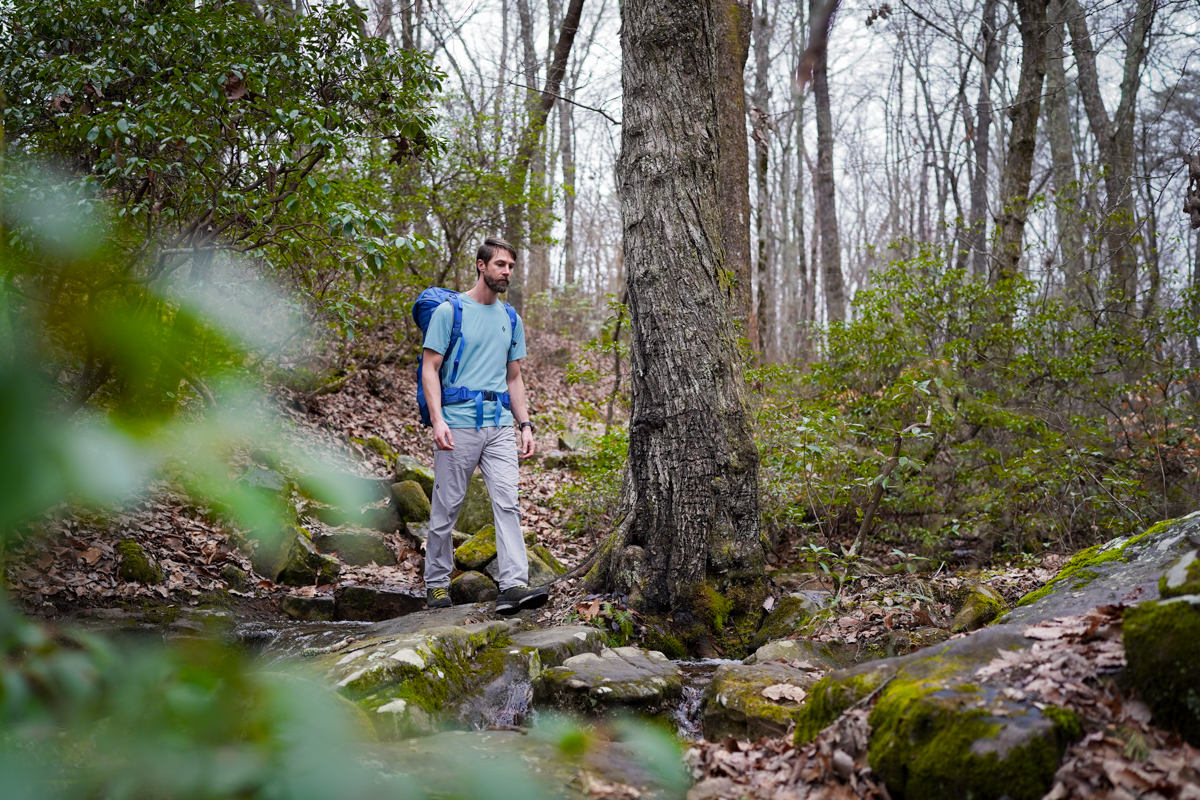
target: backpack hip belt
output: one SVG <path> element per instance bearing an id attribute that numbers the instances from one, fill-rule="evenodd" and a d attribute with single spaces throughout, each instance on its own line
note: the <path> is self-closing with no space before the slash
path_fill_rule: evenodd
<path id="1" fill-rule="evenodd" d="M 477 430 L 482 427 L 483 417 L 483 401 L 496 401 L 494 420 L 496 427 L 500 427 L 502 409 L 511 409 L 511 398 L 509 392 L 499 393 L 491 391 L 476 391 L 460 387 L 449 389 L 444 389 L 442 393 L 442 400 L 443 406 L 453 404 L 474 401 L 476 409 L 476 426 Z"/>

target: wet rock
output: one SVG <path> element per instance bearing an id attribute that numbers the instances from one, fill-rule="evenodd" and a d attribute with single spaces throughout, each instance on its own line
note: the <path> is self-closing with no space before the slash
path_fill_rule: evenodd
<path id="1" fill-rule="evenodd" d="M 545 669 L 562 665 L 568 658 L 585 653 L 599 653 L 603 648 L 606 638 L 603 632 L 591 626 L 560 626 L 551 628 L 523 631 L 512 636 L 512 646 L 516 648 L 529 648 L 537 651 L 540 663 Z"/>
<path id="2" fill-rule="evenodd" d="M 474 535 L 486 526 L 494 525 L 494 518 L 490 496 L 487 489 L 485 480 L 481 474 L 473 474 L 470 479 L 464 501 L 455 527 L 470 535 Z"/>
<path id="3" fill-rule="evenodd" d="M 131 539 L 124 539 L 118 543 L 115 549 L 120 558 L 119 575 L 123 581 L 150 584 L 159 583 L 162 579 L 162 573 L 159 566 L 145 551 L 140 544 Z"/>
<path id="4" fill-rule="evenodd" d="M 325 553 L 335 553 L 343 563 L 356 566 L 374 563 L 380 566 L 391 566 L 397 563 L 396 555 L 386 543 L 379 533 L 367 531 L 341 530 L 329 533 L 316 535 L 313 540 L 318 550 Z"/>
<path id="5" fill-rule="evenodd" d="M 1168 598 L 1200 594 L 1200 550 L 1191 550 L 1183 555 L 1159 580 L 1159 590 L 1161 598 Z"/>
<path id="6" fill-rule="evenodd" d="M 738 664 L 724 664 L 718 667 L 703 695 L 701 722 L 704 737 L 713 742 L 727 737 L 754 740 L 764 736 L 775 737 L 785 734 L 800 712 L 801 702 L 823 672 L 817 668 L 803 669 L 769 661 L 752 665 Z M 780 687 L 796 687 L 787 690 Z"/>
<path id="7" fill-rule="evenodd" d="M 1156 724 L 1176 731 L 1192 745 L 1200 747 L 1200 593 L 1143 603 L 1125 612 L 1123 631 L 1129 681 L 1139 695 L 1150 706 Z"/>
<path id="8" fill-rule="evenodd" d="M 495 582 L 487 576 L 477 571 L 467 571 L 452 580 L 449 589 L 452 600 L 456 604 L 489 602 L 497 599 L 499 591 Z"/>
<path id="9" fill-rule="evenodd" d="M 1125 598 L 1154 599 L 1159 596 L 1159 581 L 1184 553 L 1195 548 L 1190 539 L 1200 537 L 1200 511 L 1184 517 L 1156 524 L 1140 535 L 1120 538 L 1084 550 L 1068 561 L 1050 583 L 1022 598 L 1013 610 L 1001 618 L 1000 622 L 1037 622 L 1051 617 L 1081 614 L 1096 606 L 1120 603 Z"/>
<path id="10" fill-rule="evenodd" d="M 280 601 L 280 608 L 286 615 L 293 619 L 305 621 L 332 621 L 335 617 L 335 599 L 331 596 L 309 596 L 287 595 Z"/>
<path id="11" fill-rule="evenodd" d="M 413 613 L 422 610 L 425 605 L 424 592 L 415 589 L 407 590 L 393 590 L 349 584 L 344 584 L 335 589 L 335 620 L 380 621 Z"/>
<path id="12" fill-rule="evenodd" d="M 415 458 L 405 455 L 401 455 L 396 458 L 394 474 L 394 483 L 402 483 L 408 481 L 416 481 L 421 487 L 428 498 L 432 500 L 435 476 L 434 471 Z"/>
<path id="13" fill-rule="evenodd" d="M 659 652 L 632 647 L 605 648 L 599 654 L 585 653 L 566 659 L 561 666 L 543 671 L 534 683 L 534 700 L 542 705 L 590 713 L 613 707 L 627 707 L 649 712 L 659 711 L 666 703 L 682 696 L 682 675 L 680 669 Z"/>
<path id="14" fill-rule="evenodd" d="M 788 594 L 778 599 L 773 607 L 763 620 L 750 643 L 750 648 L 755 650 L 772 641 L 784 639 L 790 635 L 801 630 L 815 611 L 813 602 L 804 596 Z"/>
<path id="15" fill-rule="evenodd" d="M 410 480 L 391 485 L 391 491 L 394 507 L 400 519 L 406 523 L 426 522 L 430 519 L 431 511 L 431 503 L 418 481 Z"/>
<path id="16" fill-rule="evenodd" d="M 951 623 L 951 633 L 957 633 L 974 631 L 994 621 L 1007 609 L 1007 604 L 999 593 L 985 585 L 973 585 L 970 590 L 962 606 Z"/>
<path id="17" fill-rule="evenodd" d="M 381 738 L 392 739 L 428 735 L 455 723 L 454 704 L 474 694 L 504 671 L 504 659 L 481 658 L 487 652 L 499 652 L 498 647 L 508 644 L 516 623 L 494 621 L 460 624 L 467 615 L 480 612 L 472 606 L 436 612 L 423 612 L 374 626 L 363 632 L 364 640 L 347 649 L 318 657 L 313 666 L 346 697 L 354 701 L 371 719 Z"/>

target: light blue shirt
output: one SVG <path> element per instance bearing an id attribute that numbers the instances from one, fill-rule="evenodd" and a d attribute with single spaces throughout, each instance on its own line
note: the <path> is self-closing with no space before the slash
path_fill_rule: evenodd
<path id="1" fill-rule="evenodd" d="M 461 338 L 453 353 L 445 353 L 453 323 L 453 309 L 449 301 L 442 303 L 431 316 L 423 347 L 444 354 L 443 366 L 440 375 L 444 388 L 466 388 L 477 391 L 507 392 L 507 363 L 526 357 L 526 347 L 522 321 L 518 315 L 515 342 L 510 354 L 509 347 L 513 340 L 508 313 L 500 300 L 490 305 L 482 305 L 463 293 Z M 476 407 L 474 402 L 453 404 L 443 407 L 442 416 L 449 428 L 476 428 Z M 497 401 L 485 401 L 482 406 L 485 426 L 495 420 Z M 449 382 L 455 356 L 463 346 L 457 378 L 453 383 Z M 513 420 L 510 410 L 501 408 L 500 427 L 512 426 Z"/>

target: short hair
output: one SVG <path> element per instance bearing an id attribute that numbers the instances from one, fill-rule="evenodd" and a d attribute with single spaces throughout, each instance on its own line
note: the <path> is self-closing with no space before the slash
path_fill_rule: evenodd
<path id="1" fill-rule="evenodd" d="M 478 262 L 482 260 L 485 264 L 489 263 L 499 249 L 506 250 L 512 257 L 514 261 L 517 259 L 517 253 L 515 248 L 504 240 L 497 237 L 487 237 L 477 250 L 477 257 L 476 266 L 478 275 Z"/>

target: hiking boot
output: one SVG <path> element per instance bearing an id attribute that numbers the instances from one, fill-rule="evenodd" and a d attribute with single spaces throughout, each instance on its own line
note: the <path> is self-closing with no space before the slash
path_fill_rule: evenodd
<path id="1" fill-rule="evenodd" d="M 453 604 L 447 588 L 443 587 L 435 587 L 427 589 L 427 609 L 435 609 L 448 608 Z"/>
<path id="2" fill-rule="evenodd" d="M 526 610 L 538 608 L 545 604 L 548 599 L 548 592 L 543 588 L 531 588 L 525 585 L 517 585 L 501 592 L 495 607 L 496 612 L 503 615 L 510 615 L 522 610 Z"/>

